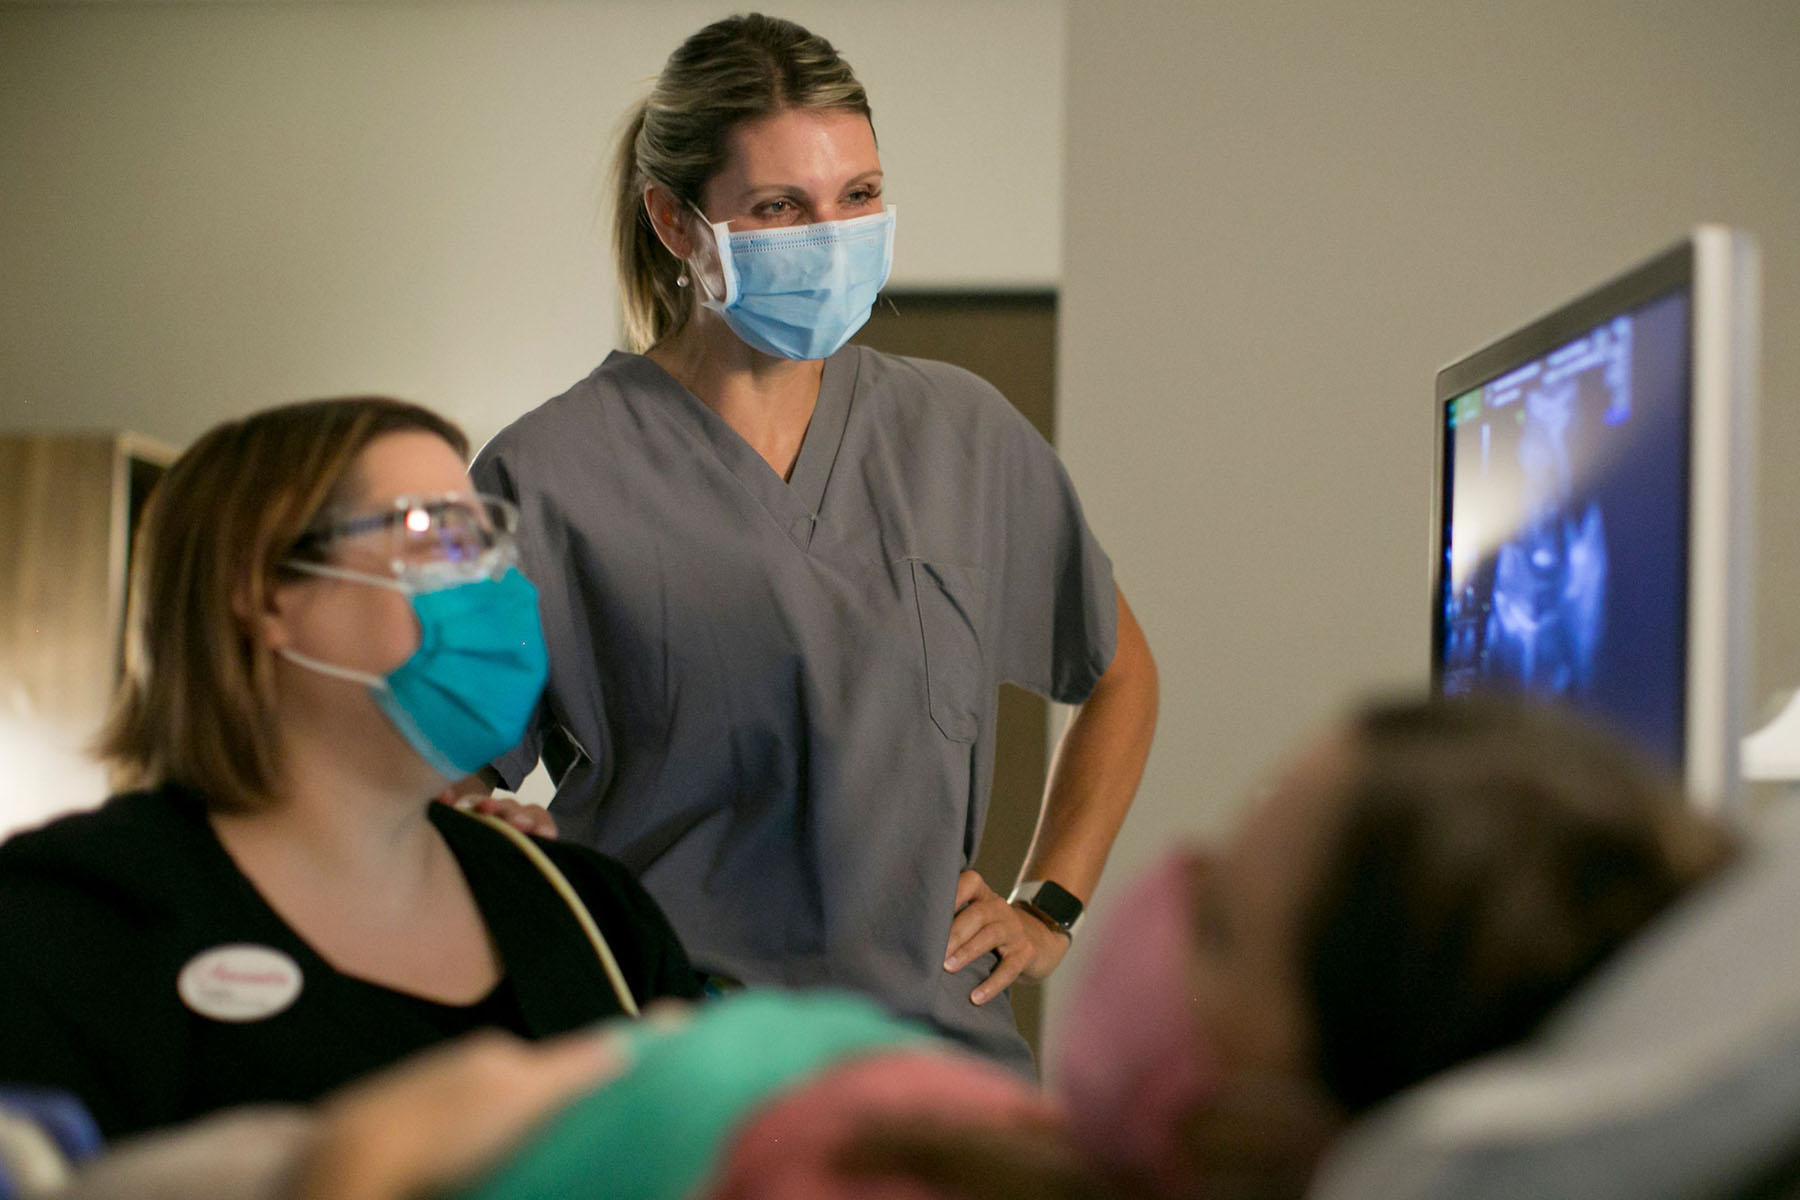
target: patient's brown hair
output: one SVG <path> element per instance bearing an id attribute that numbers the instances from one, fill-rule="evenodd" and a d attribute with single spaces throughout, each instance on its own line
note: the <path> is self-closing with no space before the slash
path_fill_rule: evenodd
<path id="1" fill-rule="evenodd" d="M 1609 737 L 1567 715 L 1496 697 L 1378 705 L 1353 719 L 1351 780 L 1302 935 L 1302 953 L 1318 1034 L 1318 1074 L 1330 1095 L 1353 1114 L 1442 1069 L 1514 1042 L 1530 1033 L 1580 981 L 1676 898 L 1731 857 L 1732 843 L 1723 830 L 1687 805 L 1669 776 Z"/>
<path id="2" fill-rule="evenodd" d="M 388 433 L 412 431 L 438 435 L 466 459 L 469 442 L 455 425 L 419 406 L 377 396 L 294 403 L 224 423 L 198 439 L 156 484 L 135 542 L 125 673 L 96 750 L 108 761 L 116 788 L 176 782 L 195 789 L 215 808 L 247 808 L 269 799 L 280 772 L 273 714 L 272 657 L 253 638 L 247 616 L 262 611 L 282 564 L 323 509 L 340 500 L 356 458 L 369 443 Z"/>

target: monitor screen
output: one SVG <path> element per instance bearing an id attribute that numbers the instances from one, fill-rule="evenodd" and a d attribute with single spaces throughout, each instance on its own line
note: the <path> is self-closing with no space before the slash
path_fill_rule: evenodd
<path id="1" fill-rule="evenodd" d="M 1451 399 L 1443 408 L 1445 508 L 1441 686 L 1449 695 L 1498 686 L 1557 697 L 1612 722 L 1677 769 L 1682 763 L 1684 725 L 1691 301 L 1685 287 L 1581 331 L 1563 344 Z"/>
<path id="2" fill-rule="evenodd" d="M 1736 790 L 1748 608 L 1748 556 L 1758 277 L 1754 243 L 1735 231 L 1704 226 L 1685 242 L 1441 370 L 1437 379 L 1438 483 L 1433 531 L 1433 663 L 1435 684 L 1446 694 L 1512 689 L 1564 703 L 1606 723 L 1681 774 L 1699 803 L 1724 803 Z"/>

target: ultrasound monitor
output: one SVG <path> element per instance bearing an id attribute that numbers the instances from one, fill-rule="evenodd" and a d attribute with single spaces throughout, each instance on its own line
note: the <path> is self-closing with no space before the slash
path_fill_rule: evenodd
<path id="1" fill-rule="evenodd" d="M 1681 244 L 1439 371 L 1436 390 L 1439 455 L 1433 534 L 1434 681 L 1443 694 L 1512 689 L 1566 704 L 1608 724 L 1683 775 L 1690 797 L 1709 808 L 1729 803 L 1736 795 L 1748 630 L 1751 488 L 1759 287 L 1757 251 L 1747 235 L 1703 226 Z"/>

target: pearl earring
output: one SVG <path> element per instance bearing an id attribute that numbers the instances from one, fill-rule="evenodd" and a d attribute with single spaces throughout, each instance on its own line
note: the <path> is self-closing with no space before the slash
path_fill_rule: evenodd
<path id="1" fill-rule="evenodd" d="M 684 272 L 678 275 L 676 282 L 678 288 L 687 288 L 689 281 L 688 275 Z"/>

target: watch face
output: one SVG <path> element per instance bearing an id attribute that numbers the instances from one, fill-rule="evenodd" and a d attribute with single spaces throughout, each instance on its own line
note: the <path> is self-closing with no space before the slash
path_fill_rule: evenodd
<path id="1" fill-rule="evenodd" d="M 1084 906 L 1080 900 L 1056 883 L 1047 881 L 1040 884 L 1036 893 L 1031 900 L 1032 905 L 1056 923 L 1066 929 L 1071 928 L 1081 916 Z"/>

